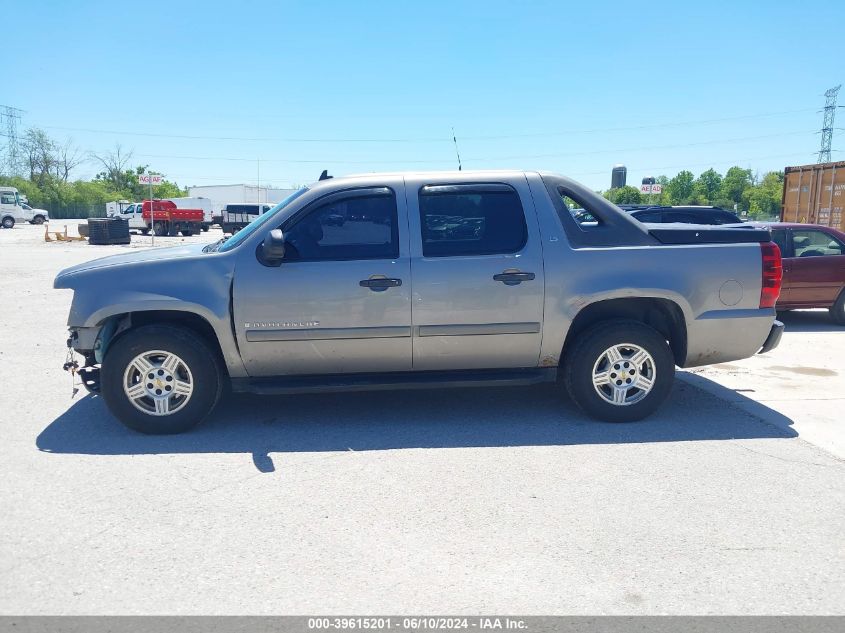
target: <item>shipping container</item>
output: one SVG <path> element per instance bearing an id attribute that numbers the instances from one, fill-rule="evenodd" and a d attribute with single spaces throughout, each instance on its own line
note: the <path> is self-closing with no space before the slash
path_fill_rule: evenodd
<path id="1" fill-rule="evenodd" d="M 845 205 L 845 161 L 790 167 L 786 167 L 782 200 L 781 221 L 819 224 L 845 231 L 845 215 L 842 210 Z"/>

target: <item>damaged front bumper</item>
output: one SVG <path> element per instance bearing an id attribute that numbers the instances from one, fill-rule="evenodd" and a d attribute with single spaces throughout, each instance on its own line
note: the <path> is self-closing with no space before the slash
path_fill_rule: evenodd
<path id="1" fill-rule="evenodd" d="M 67 340 L 68 356 L 62 368 L 80 378 L 81 383 L 90 393 L 99 394 L 100 390 L 100 360 L 98 360 L 99 335 L 103 328 L 70 328 L 69 335 Z M 80 354 L 83 358 L 82 366 L 76 359 L 74 354 Z"/>

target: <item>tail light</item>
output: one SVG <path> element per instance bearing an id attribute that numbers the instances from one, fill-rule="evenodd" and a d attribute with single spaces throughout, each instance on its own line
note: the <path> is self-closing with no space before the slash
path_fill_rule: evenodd
<path id="1" fill-rule="evenodd" d="M 782 261 L 779 247 L 774 242 L 760 243 L 762 260 L 761 291 L 759 308 L 770 308 L 774 307 L 779 296 L 782 282 Z"/>

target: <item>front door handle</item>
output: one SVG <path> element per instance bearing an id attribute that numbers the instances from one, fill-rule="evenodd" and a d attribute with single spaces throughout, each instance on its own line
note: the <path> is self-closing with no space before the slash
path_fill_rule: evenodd
<path id="1" fill-rule="evenodd" d="M 535 273 L 531 272 L 527 272 L 505 271 L 507 272 L 500 273 L 493 276 L 493 280 L 502 282 L 506 285 L 517 285 L 524 281 L 535 280 Z"/>
<path id="2" fill-rule="evenodd" d="M 391 287 L 397 287 L 402 285 L 402 280 L 397 278 L 371 278 L 359 281 L 359 286 L 368 288 L 373 291 L 378 292 L 384 291 Z"/>

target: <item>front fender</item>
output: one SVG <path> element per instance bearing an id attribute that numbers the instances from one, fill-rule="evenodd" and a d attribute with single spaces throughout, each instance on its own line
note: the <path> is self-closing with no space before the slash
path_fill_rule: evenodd
<path id="1" fill-rule="evenodd" d="M 233 335 L 230 311 L 232 279 L 233 275 L 231 258 L 213 255 L 192 255 L 191 251 L 184 249 L 186 257 L 154 259 L 155 251 L 139 254 L 149 259 L 124 257 L 104 259 L 90 264 L 86 268 L 65 270 L 56 278 L 55 287 L 74 289 L 74 295 L 67 324 L 72 328 L 100 328 L 112 317 L 152 311 L 185 312 L 198 316 L 209 324 L 216 336 L 231 376 L 245 374 L 237 345 Z"/>

